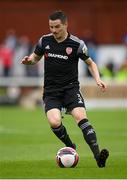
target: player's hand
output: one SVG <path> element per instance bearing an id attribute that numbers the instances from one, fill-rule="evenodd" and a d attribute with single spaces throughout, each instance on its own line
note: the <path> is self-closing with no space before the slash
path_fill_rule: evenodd
<path id="1" fill-rule="evenodd" d="M 27 65 L 32 64 L 32 62 L 30 58 L 28 57 L 30 56 L 26 56 L 21 60 L 21 64 L 23 64 Z"/>
<path id="2" fill-rule="evenodd" d="M 100 80 L 100 81 L 97 82 L 97 84 L 100 88 L 102 92 L 105 92 L 107 88 L 107 86 L 104 82 Z"/>

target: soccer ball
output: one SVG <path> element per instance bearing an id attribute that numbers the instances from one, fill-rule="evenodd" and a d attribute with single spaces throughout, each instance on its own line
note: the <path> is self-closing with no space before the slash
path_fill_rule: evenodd
<path id="1" fill-rule="evenodd" d="M 56 155 L 56 161 L 59 167 L 66 168 L 75 167 L 77 164 L 79 160 L 79 156 L 77 152 L 73 148 L 69 147 L 65 147 L 60 149 L 59 149 Z"/>

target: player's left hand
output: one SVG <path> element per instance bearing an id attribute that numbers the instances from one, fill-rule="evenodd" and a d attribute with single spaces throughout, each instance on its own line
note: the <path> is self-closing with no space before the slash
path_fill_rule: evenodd
<path id="1" fill-rule="evenodd" d="M 100 81 L 97 82 L 97 84 L 100 88 L 102 92 L 105 92 L 107 88 L 107 86 L 104 82 L 100 80 Z"/>

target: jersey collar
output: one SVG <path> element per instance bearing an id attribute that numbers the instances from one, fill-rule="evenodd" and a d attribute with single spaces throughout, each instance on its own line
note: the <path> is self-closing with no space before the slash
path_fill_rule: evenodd
<path id="1" fill-rule="evenodd" d="M 67 35 L 66 39 L 62 40 L 64 41 L 58 42 L 54 37 L 53 35 L 53 37 L 54 41 L 59 44 L 66 42 L 66 40 L 70 37 L 70 33 L 68 31 L 68 37 Z"/>

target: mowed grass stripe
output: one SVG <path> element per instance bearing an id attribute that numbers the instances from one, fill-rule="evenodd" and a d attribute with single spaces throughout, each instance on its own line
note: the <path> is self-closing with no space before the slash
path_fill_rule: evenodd
<path id="1" fill-rule="evenodd" d="M 88 116 L 97 133 L 99 143 L 101 147 L 107 147 L 110 151 L 110 155 L 109 159 L 107 163 L 107 167 L 103 169 L 99 169 L 96 165 L 95 161 L 89 148 L 86 143 L 84 143 L 83 137 L 81 132 L 74 121 L 71 116 L 65 115 L 63 122 L 67 128 L 69 133 L 73 140 L 77 145 L 77 152 L 79 153 L 80 159 L 78 164 L 76 168 L 62 169 L 58 167 L 55 161 L 55 157 L 56 153 L 59 148 L 63 147 L 63 145 L 55 136 L 51 131 L 46 119 L 44 112 L 38 106 L 36 110 L 31 111 L 18 107 L 1 107 L 0 110 L 0 174 L 0 178 L 29 178 L 33 179 L 40 178 L 57 178 L 63 179 L 67 178 L 69 179 L 92 178 L 101 179 L 110 178 L 108 179 L 115 178 L 127 178 L 126 168 L 127 166 L 127 145 L 126 141 L 127 137 L 127 112 L 125 109 L 121 110 L 116 109 L 112 110 L 92 110 L 88 111 Z"/>

